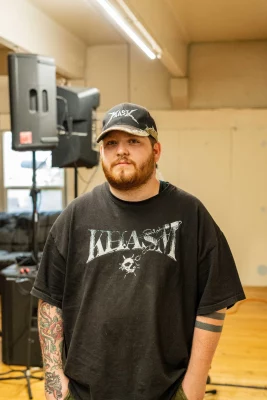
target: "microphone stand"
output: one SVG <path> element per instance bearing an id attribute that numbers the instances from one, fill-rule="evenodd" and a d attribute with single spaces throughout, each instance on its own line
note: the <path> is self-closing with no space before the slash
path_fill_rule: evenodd
<path id="1" fill-rule="evenodd" d="M 32 315 L 33 308 L 32 299 L 30 292 L 26 295 L 30 295 L 29 308 L 29 317 L 28 332 L 27 351 L 26 368 L 22 370 L 16 369 L 11 369 L 7 372 L 0 374 L 0 376 L 6 375 L 10 373 L 16 372 L 23 375 L 18 376 L 4 377 L 0 377 L 0 381 L 7 380 L 13 380 L 26 379 L 29 399 L 33 399 L 30 379 L 44 380 L 44 377 L 37 377 L 31 374 L 31 346 L 33 342 L 31 336 L 33 321 L 35 320 L 37 323 L 37 318 Z M 36 152 L 33 150 L 32 165 L 33 174 L 32 179 L 32 186 L 30 194 L 32 198 L 33 209 L 32 218 L 32 259 L 37 271 L 39 262 L 38 257 L 38 225 L 39 219 L 37 203 L 37 198 L 40 191 L 37 187 L 36 182 Z M 34 372 L 39 372 L 39 367 L 38 370 Z"/>

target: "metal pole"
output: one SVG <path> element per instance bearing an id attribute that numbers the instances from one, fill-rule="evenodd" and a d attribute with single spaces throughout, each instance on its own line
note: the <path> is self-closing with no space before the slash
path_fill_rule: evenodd
<path id="1" fill-rule="evenodd" d="M 75 165 L 74 172 L 74 197 L 77 198 L 78 196 L 78 169 Z"/>

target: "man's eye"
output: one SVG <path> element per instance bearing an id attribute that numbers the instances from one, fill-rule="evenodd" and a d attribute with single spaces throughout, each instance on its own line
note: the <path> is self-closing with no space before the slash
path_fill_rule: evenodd
<path id="1" fill-rule="evenodd" d="M 130 138 L 129 143 L 131 143 L 136 144 L 141 142 L 137 139 L 131 139 Z"/>
<path id="2" fill-rule="evenodd" d="M 111 141 L 106 142 L 105 146 L 111 146 L 116 145 L 116 141 L 112 140 L 109 140 Z"/>

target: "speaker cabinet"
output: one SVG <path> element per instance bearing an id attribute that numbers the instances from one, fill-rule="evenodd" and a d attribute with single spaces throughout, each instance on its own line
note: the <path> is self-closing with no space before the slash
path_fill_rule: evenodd
<path id="1" fill-rule="evenodd" d="M 62 102 L 58 102 L 58 123 L 66 129 L 67 134 L 60 135 L 58 147 L 52 151 L 52 167 L 67 167 L 71 168 L 84 167 L 91 168 L 97 165 L 99 161 L 99 153 L 96 147 L 96 110 L 100 102 L 100 94 L 97 88 L 86 88 L 64 87 L 57 86 L 57 91 L 58 99 L 64 99 L 67 106 L 66 111 L 62 110 Z"/>
<path id="2" fill-rule="evenodd" d="M 91 168 L 97 165 L 99 161 L 99 153 L 92 148 L 91 139 L 91 135 L 89 134 L 85 136 L 76 136 L 75 135 L 61 136 L 58 148 L 52 151 L 52 167 L 63 167 L 67 168 L 84 167 Z"/>
<path id="3" fill-rule="evenodd" d="M 58 145 L 57 124 L 56 85 L 56 67 L 53 59 L 37 55 L 27 54 L 8 54 L 9 87 L 12 138 L 12 146 L 13 150 L 21 151 L 32 150 L 51 150 Z"/>
<path id="4" fill-rule="evenodd" d="M 29 366 L 42 366 L 42 360 L 41 351 L 38 333 L 37 320 L 38 299 L 32 297 L 32 307 L 30 307 L 30 302 L 31 298 L 30 291 L 34 282 L 34 277 L 28 277 L 24 278 L 18 277 L 3 276 L 5 270 L 2 270 L 0 278 L 2 297 L 2 359 L 5 364 L 12 365 L 28 365 L 28 344 L 30 340 L 30 353 Z"/>

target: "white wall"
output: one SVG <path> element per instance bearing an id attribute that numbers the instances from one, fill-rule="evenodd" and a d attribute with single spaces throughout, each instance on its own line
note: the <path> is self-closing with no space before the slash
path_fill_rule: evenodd
<path id="1" fill-rule="evenodd" d="M 85 65 L 86 45 L 79 39 L 67 30 L 58 24 L 44 13 L 27 1 L 23 0 L 0 0 L 0 39 L 12 48 L 16 48 L 17 51 L 27 52 L 41 54 L 55 58 L 58 68 L 61 73 L 71 77 L 79 78 L 83 77 Z"/>
<path id="2" fill-rule="evenodd" d="M 162 159 L 158 164 L 164 178 L 187 191 L 197 196 L 203 202 L 226 235 L 234 255 L 243 284 L 248 285 L 267 286 L 267 117 L 267 110 L 217 110 L 209 111 L 153 112 L 158 124 L 163 150 Z"/>
<path id="3" fill-rule="evenodd" d="M 141 51 L 130 45 L 116 45 L 112 46 L 101 46 L 89 47 L 87 51 L 87 57 L 85 77 L 85 81 L 86 85 L 100 88 L 101 100 L 100 110 L 106 110 L 118 103 L 128 101 L 135 103 L 139 103 L 151 109 L 171 109 L 171 100 L 169 90 L 170 75 L 158 60 L 153 61 L 147 58 Z"/>
<path id="4" fill-rule="evenodd" d="M 255 42 L 211 43 L 195 44 L 190 46 L 189 65 L 189 100 L 190 108 L 194 109 L 198 108 L 205 109 L 226 107 L 241 108 L 267 108 L 267 41 L 257 41 Z"/>
<path id="5" fill-rule="evenodd" d="M 1 76 L 0 74 L 0 114 L 5 114 L 9 113 L 9 94 L 8 77 L 6 76 Z"/>

